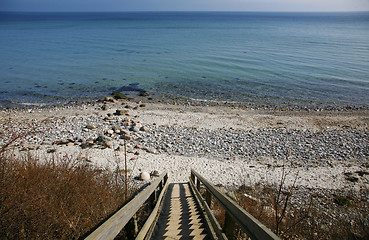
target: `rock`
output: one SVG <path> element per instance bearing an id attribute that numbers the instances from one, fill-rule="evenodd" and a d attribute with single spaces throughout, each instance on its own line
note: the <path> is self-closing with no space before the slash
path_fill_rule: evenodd
<path id="1" fill-rule="evenodd" d="M 118 100 L 119 99 L 127 99 L 127 96 L 120 92 L 113 92 L 112 95 L 114 98 Z"/>
<path id="2" fill-rule="evenodd" d="M 104 111 L 107 111 L 109 109 L 107 105 L 104 105 L 100 108 Z"/>
<path id="3" fill-rule="evenodd" d="M 143 149 L 143 146 L 141 145 L 137 145 L 133 148 L 139 149 Z"/>
<path id="4" fill-rule="evenodd" d="M 117 109 L 115 113 L 115 115 L 119 116 L 124 115 L 128 113 L 128 110 L 123 110 Z"/>
<path id="5" fill-rule="evenodd" d="M 111 147 L 112 143 L 111 141 L 113 140 L 111 138 L 103 135 L 101 135 L 94 141 L 102 145 L 107 146 L 107 143 L 110 142 L 109 144 Z"/>
<path id="6" fill-rule="evenodd" d="M 111 135 L 114 134 L 114 130 L 108 130 L 107 133 Z"/>
<path id="7" fill-rule="evenodd" d="M 112 141 L 108 141 L 104 143 L 104 146 L 109 147 L 109 148 L 113 146 L 113 142 Z"/>
<path id="8" fill-rule="evenodd" d="M 140 131 L 143 131 L 146 132 L 150 130 L 145 126 L 142 126 L 140 129 Z"/>
<path id="9" fill-rule="evenodd" d="M 132 157 L 133 158 L 129 159 L 133 161 L 138 160 L 138 157 Z"/>
<path id="10" fill-rule="evenodd" d="M 140 104 L 139 107 L 143 107 L 142 108 L 147 106 L 145 105 L 147 104 Z"/>
<path id="11" fill-rule="evenodd" d="M 54 143 L 58 145 L 65 145 L 69 143 L 70 142 L 64 139 L 61 140 Z"/>
<path id="12" fill-rule="evenodd" d="M 72 142 L 70 142 L 66 144 L 68 145 L 66 146 L 72 146 L 76 145 Z"/>
<path id="13" fill-rule="evenodd" d="M 120 134 L 123 135 L 130 135 L 130 132 L 127 130 L 121 130 Z"/>
<path id="14" fill-rule="evenodd" d="M 159 177 L 160 175 L 158 171 L 157 170 L 153 170 L 155 171 L 152 171 L 150 175 L 155 177 Z"/>
<path id="15" fill-rule="evenodd" d="M 85 127 L 89 130 L 97 129 L 96 128 L 96 126 L 92 125 L 88 125 Z"/>
<path id="16" fill-rule="evenodd" d="M 112 97 L 105 97 L 104 100 L 106 102 L 111 102 L 115 103 L 118 101 Z"/>
<path id="17" fill-rule="evenodd" d="M 139 132 L 140 131 L 138 127 L 134 126 L 133 125 L 130 129 L 130 131 L 137 132 Z"/>
<path id="18" fill-rule="evenodd" d="M 133 126 L 138 128 L 139 130 L 142 126 L 142 124 L 141 123 L 134 123 Z"/>
<path id="19" fill-rule="evenodd" d="M 113 125 L 112 130 L 116 132 L 116 131 L 120 131 L 123 129 L 119 126 L 114 126 Z"/>
<path id="20" fill-rule="evenodd" d="M 139 94 L 139 96 L 147 97 L 149 94 L 145 91 L 141 91 Z"/>
<path id="21" fill-rule="evenodd" d="M 148 148 L 146 147 L 143 149 L 147 151 L 146 152 L 153 154 L 156 154 L 158 152 L 153 148 Z"/>
<path id="22" fill-rule="evenodd" d="M 105 121 L 109 121 L 114 120 L 114 118 L 110 116 L 108 116 L 104 118 Z"/>
<path id="23" fill-rule="evenodd" d="M 150 179 L 150 174 L 146 172 L 141 172 L 140 175 L 140 180 L 145 181 L 149 181 Z"/>

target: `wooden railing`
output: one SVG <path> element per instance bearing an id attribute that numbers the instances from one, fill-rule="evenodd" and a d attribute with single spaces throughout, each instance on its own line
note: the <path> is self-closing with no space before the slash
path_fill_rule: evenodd
<path id="1" fill-rule="evenodd" d="M 237 223 L 249 237 L 254 240 L 279 240 L 280 238 L 245 210 L 227 196 L 219 191 L 219 190 L 210 183 L 195 171 L 191 170 L 190 184 L 201 207 L 205 212 L 207 216 L 207 219 L 212 227 L 211 231 L 215 233 L 218 239 L 233 239 L 234 235 L 234 231 Z M 214 216 L 210 207 L 211 206 L 212 196 L 222 205 L 226 212 L 224 227 L 222 229 Z M 200 193 L 201 184 L 206 188 L 205 200 Z"/>
<path id="2" fill-rule="evenodd" d="M 159 178 L 154 181 L 147 187 L 141 192 L 136 195 L 132 200 L 119 210 L 111 217 L 107 220 L 86 238 L 88 240 L 105 240 L 114 239 L 129 222 L 133 224 L 130 231 L 135 239 L 144 239 L 147 233 L 151 228 L 154 221 L 158 214 L 159 208 L 168 186 L 168 177 L 167 173 L 163 173 Z M 154 207 L 154 208 L 143 226 L 140 231 L 138 231 L 136 215 L 137 212 L 144 203 L 149 200 Z"/>

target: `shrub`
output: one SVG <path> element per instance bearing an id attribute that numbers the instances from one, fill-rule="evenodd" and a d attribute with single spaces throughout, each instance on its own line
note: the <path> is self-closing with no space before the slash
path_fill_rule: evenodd
<path id="1" fill-rule="evenodd" d="M 124 181 L 115 182 L 112 171 L 101 170 L 85 166 L 76 160 L 66 156 L 58 161 L 50 160 L 44 162 L 29 154 L 22 158 L 8 152 L 2 151 L 0 157 L 0 239 L 76 239 L 81 237 L 118 209 L 124 202 Z"/>

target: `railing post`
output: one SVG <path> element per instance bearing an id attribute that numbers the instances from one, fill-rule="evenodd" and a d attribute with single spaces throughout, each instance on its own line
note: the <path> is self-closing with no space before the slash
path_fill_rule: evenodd
<path id="1" fill-rule="evenodd" d="M 193 183 L 195 183 L 195 176 L 191 170 L 191 178 Z"/>
<path id="2" fill-rule="evenodd" d="M 127 231 L 126 229 L 128 239 L 132 239 L 136 238 L 137 235 L 139 231 L 137 221 L 137 216 L 135 213 L 133 216 L 127 224 L 126 227 Z"/>
<path id="3" fill-rule="evenodd" d="M 152 209 L 153 205 L 154 207 L 157 201 L 157 190 L 155 189 L 150 198 L 150 205 L 151 203 L 150 209 L 151 207 Z"/>
<path id="4" fill-rule="evenodd" d="M 209 190 L 206 188 L 205 196 L 205 200 L 209 208 L 211 209 L 211 206 L 212 196 Z"/>
<path id="5" fill-rule="evenodd" d="M 223 230 L 228 239 L 234 239 L 234 234 L 236 226 L 236 223 L 234 219 L 226 212 L 225 216 L 225 220 Z"/>
<path id="6" fill-rule="evenodd" d="M 200 189 L 201 183 L 199 179 L 197 177 L 197 190 L 200 191 Z"/>

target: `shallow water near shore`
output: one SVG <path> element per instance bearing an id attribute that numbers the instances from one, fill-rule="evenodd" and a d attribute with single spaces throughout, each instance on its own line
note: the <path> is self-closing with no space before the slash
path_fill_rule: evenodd
<path id="1" fill-rule="evenodd" d="M 365 106 L 369 103 L 369 18 L 369 13 L 266 13 L 181 12 L 136 12 L 126 13 L 1 13 L 0 21 L 0 101 L 3 106 L 7 101 L 38 103 L 46 103 L 109 95 L 114 91 L 121 91 L 132 95 L 145 91 L 181 97 L 222 101 L 287 103 L 307 105 L 320 103 Z"/>

